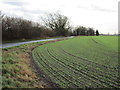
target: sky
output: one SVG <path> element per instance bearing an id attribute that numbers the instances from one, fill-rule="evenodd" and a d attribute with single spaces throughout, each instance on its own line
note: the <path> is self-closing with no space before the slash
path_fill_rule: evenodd
<path id="1" fill-rule="evenodd" d="M 50 13 L 54 13 L 58 12 L 66 16 L 70 19 L 71 25 L 73 25 L 73 27 L 79 26 L 79 25 L 87 27 L 93 27 L 96 31 L 96 29 L 102 34 L 113 34 L 118 33 L 118 4 L 119 0 L 0 0 L 0 11 L 6 15 L 11 16 L 19 17 L 37 22 L 41 22 L 41 18 L 39 17 L 43 17 L 49 14 Z"/>

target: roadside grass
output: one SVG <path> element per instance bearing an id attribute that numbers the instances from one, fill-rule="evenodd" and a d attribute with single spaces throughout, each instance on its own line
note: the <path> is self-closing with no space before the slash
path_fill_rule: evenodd
<path id="1" fill-rule="evenodd" d="M 43 83 L 40 79 L 39 77 L 38 79 L 36 72 L 35 74 L 35 70 L 33 70 L 31 65 L 30 62 L 30 54 L 28 53 L 31 53 L 31 49 L 35 47 L 44 43 L 46 42 L 36 42 L 38 43 L 26 44 L 22 45 L 13 47 L 11 48 L 6 48 L 2 50 L 2 87 L 5 88 L 36 88 L 34 87 L 40 88 L 44 88 L 45 84 L 44 86 Z"/>
<path id="2" fill-rule="evenodd" d="M 2 89 L 2 49 L 0 47 L 0 89 Z"/>
<path id="3" fill-rule="evenodd" d="M 33 65 L 33 62 L 31 62 L 31 53 L 32 49 L 38 46 L 49 43 L 63 40 L 65 39 L 58 39 L 60 40 L 45 41 L 32 43 L 28 44 L 24 44 L 19 46 L 11 47 L 2 49 L 2 87 L 5 88 L 42 88 L 49 87 L 49 84 L 46 82 L 44 82 L 44 78 L 43 78 L 39 76 L 38 77 L 38 73 L 35 69 Z"/>
<path id="4" fill-rule="evenodd" d="M 58 37 L 46 37 L 42 38 L 30 39 L 24 39 L 16 40 L 6 41 L 2 41 L 2 43 L 10 43 L 23 42 L 36 40 L 48 39 L 55 38 L 60 38 L 60 36 Z M 62 36 L 61 35 L 61 37 L 62 37 Z"/>

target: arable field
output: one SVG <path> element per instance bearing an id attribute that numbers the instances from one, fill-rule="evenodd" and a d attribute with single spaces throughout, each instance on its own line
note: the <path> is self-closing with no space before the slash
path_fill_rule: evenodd
<path id="1" fill-rule="evenodd" d="M 37 64 L 38 68 L 39 69 L 40 69 L 43 75 L 43 77 L 48 79 L 48 81 L 53 82 L 54 85 L 55 83 L 54 87 L 67 88 L 72 88 L 81 87 L 79 88 L 89 87 L 96 88 L 94 87 L 103 88 L 107 88 L 111 87 L 115 88 L 119 87 L 118 84 L 118 37 L 116 36 L 80 36 L 74 38 L 56 42 L 52 43 L 49 43 L 38 47 L 33 50 L 32 53 L 33 58 Z"/>

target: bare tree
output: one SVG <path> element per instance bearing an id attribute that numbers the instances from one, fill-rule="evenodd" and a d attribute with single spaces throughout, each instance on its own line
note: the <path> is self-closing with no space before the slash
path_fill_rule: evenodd
<path id="1" fill-rule="evenodd" d="M 87 30 L 87 28 L 82 26 L 78 26 L 75 30 L 76 30 L 76 34 L 79 35 L 84 35 L 85 37 Z"/>
<path id="2" fill-rule="evenodd" d="M 4 13 L 3 15 L 1 10 L 0 13 L 0 22 L 4 16 Z"/>
<path id="3" fill-rule="evenodd" d="M 54 31 L 53 31 L 49 29 L 45 28 L 46 27 L 41 25 L 37 23 L 35 23 L 35 22 L 20 18 L 14 17 L 5 16 L 2 20 L 2 37 L 4 38 L 1 38 L 5 41 L 6 40 L 12 40 L 27 39 L 32 39 L 37 38 L 50 37 L 54 36 Z"/>
<path id="4" fill-rule="evenodd" d="M 69 35 L 69 31 L 71 28 L 69 23 L 69 19 L 65 16 L 58 13 L 53 13 L 55 14 L 50 14 L 46 17 L 48 18 L 43 18 L 43 20 L 46 26 L 53 30 L 54 32 L 55 30 L 56 35 L 59 36 L 68 36 Z"/>
<path id="5" fill-rule="evenodd" d="M 80 26 L 76 27 L 76 28 L 73 33 L 73 35 L 81 35 L 94 36 L 95 34 L 95 33 L 94 29 L 89 27 L 89 28 L 83 26 Z"/>
<path id="6" fill-rule="evenodd" d="M 1 11 L 0 12 L 0 45 L 2 42 L 2 18 L 4 17 L 4 13 L 3 15 Z"/>
<path id="7" fill-rule="evenodd" d="M 94 29 L 89 27 L 87 32 L 88 36 L 94 36 L 95 34 L 95 33 Z"/>

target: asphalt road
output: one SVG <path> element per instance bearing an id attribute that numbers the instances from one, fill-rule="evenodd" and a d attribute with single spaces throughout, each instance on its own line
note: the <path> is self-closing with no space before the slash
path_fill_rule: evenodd
<path id="1" fill-rule="evenodd" d="M 8 43 L 0 44 L 0 48 L 5 48 L 17 46 L 24 44 L 26 44 L 36 42 L 46 41 L 55 40 L 66 38 L 73 38 L 75 36 L 70 36 L 72 37 L 64 37 L 56 38 L 48 39 L 36 40 L 23 42 L 10 43 Z"/>

